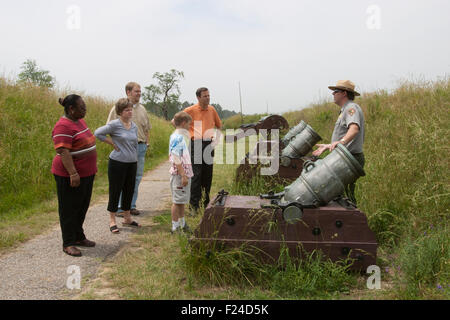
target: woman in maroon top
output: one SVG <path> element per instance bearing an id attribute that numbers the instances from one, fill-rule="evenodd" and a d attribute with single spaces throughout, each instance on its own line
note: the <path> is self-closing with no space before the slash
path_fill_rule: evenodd
<path id="1" fill-rule="evenodd" d="M 65 114 L 55 125 L 52 134 L 56 155 L 52 164 L 52 172 L 55 178 L 57 188 L 60 222 L 63 241 L 63 250 L 66 254 L 78 257 L 82 255 L 80 250 L 75 246 L 90 247 L 95 247 L 95 242 L 88 240 L 84 234 L 83 225 L 90 202 L 95 175 L 97 171 L 97 155 L 95 141 L 95 137 L 91 132 L 83 119 L 86 114 L 86 104 L 79 95 L 71 95 L 58 101 L 64 108 Z"/>

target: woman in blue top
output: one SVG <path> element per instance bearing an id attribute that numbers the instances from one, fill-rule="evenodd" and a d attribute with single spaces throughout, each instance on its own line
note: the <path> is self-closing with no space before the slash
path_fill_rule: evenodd
<path id="1" fill-rule="evenodd" d="M 137 126 L 132 120 L 133 110 L 133 105 L 128 99 L 124 98 L 119 100 L 116 104 L 116 112 L 119 118 L 110 122 L 106 125 L 100 128 L 95 131 L 95 136 L 101 141 L 111 145 L 114 149 L 109 157 L 108 171 L 109 187 L 109 199 L 108 210 L 110 213 L 110 231 L 115 234 L 120 233 L 116 223 L 116 215 L 118 208 L 120 195 L 122 192 L 122 207 L 124 218 L 123 225 L 137 227 L 141 227 L 138 223 L 132 220 L 130 212 L 135 183 L 137 167 L 137 149 L 138 145 Z"/>

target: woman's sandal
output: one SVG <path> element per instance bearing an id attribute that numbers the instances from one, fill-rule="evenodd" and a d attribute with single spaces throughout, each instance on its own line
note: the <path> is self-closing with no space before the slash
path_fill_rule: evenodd
<path id="1" fill-rule="evenodd" d="M 116 226 L 118 225 L 115 225 L 111 227 L 110 228 L 111 233 L 116 234 L 118 234 L 120 232 L 118 227 Z"/>
<path id="2" fill-rule="evenodd" d="M 135 221 L 133 221 L 133 222 L 129 224 L 124 222 L 123 223 L 124 226 L 129 226 L 138 228 L 139 227 L 141 226 Z"/>

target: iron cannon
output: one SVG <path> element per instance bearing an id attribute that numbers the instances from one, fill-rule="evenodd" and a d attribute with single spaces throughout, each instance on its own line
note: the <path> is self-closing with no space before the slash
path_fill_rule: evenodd
<path id="1" fill-rule="evenodd" d="M 267 154 L 272 153 L 273 149 L 278 151 L 279 161 L 279 168 L 275 178 L 278 180 L 294 180 L 298 178 L 302 172 L 305 161 L 314 161 L 318 159 L 314 157 L 306 157 L 312 150 L 314 145 L 323 139 L 309 125 L 302 120 L 298 125 L 290 129 L 288 133 L 279 141 L 266 139 L 258 141 L 253 151 L 247 154 L 238 168 L 236 174 L 236 182 L 243 179 L 248 180 L 257 175 L 261 164 L 257 162 L 260 157 L 262 147 L 266 149 Z"/>
<path id="2" fill-rule="evenodd" d="M 366 215 L 353 204 L 343 197 L 343 184 L 356 181 L 360 176 L 365 175 L 364 171 L 344 146 L 339 147 L 322 160 L 307 163 L 300 177 L 291 185 L 286 187 L 284 192 L 276 194 L 271 192 L 265 195 L 253 196 L 230 195 L 223 189 L 205 210 L 204 215 L 191 241 L 222 248 L 239 248 L 244 245 L 255 249 L 258 258 L 267 263 L 276 263 L 282 249 L 287 247 L 290 256 L 302 258 L 303 254 L 319 250 L 327 257 L 334 261 L 344 260 L 349 258 L 353 261 L 349 269 L 364 271 L 371 265 L 376 264 L 377 244 L 375 235 L 369 227 Z"/>

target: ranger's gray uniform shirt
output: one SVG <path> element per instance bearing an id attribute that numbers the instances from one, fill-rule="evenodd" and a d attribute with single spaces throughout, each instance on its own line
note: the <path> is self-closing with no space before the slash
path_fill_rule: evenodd
<path id="1" fill-rule="evenodd" d="M 365 134 L 364 120 L 364 116 L 362 110 L 359 105 L 350 100 L 346 105 L 342 107 L 341 112 L 337 121 L 336 122 L 334 130 L 332 137 L 332 142 L 340 141 L 347 134 L 350 124 L 354 123 L 358 125 L 360 129 L 359 133 L 356 136 L 353 140 L 345 145 L 349 151 L 353 154 L 363 153 L 363 146 Z"/>

